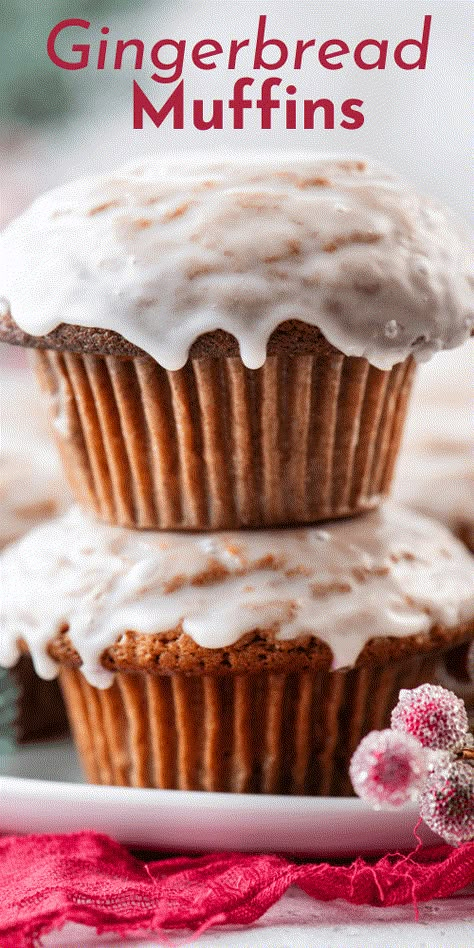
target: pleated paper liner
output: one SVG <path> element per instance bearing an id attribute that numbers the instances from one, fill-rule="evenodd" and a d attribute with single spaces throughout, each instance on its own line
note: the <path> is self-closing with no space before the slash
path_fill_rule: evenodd
<path id="1" fill-rule="evenodd" d="M 67 477 L 77 499 L 101 519 L 115 524 L 145 528 L 206 530 L 315 522 L 355 514 L 374 507 L 389 490 L 400 441 L 414 370 L 412 358 L 385 372 L 370 365 L 365 359 L 345 356 L 331 347 L 330 353 L 270 354 L 261 370 L 247 370 L 238 356 L 191 358 L 183 369 L 169 373 L 150 358 L 38 350 L 36 356 L 41 385 L 49 397 L 54 428 Z"/>
<path id="2" fill-rule="evenodd" d="M 87 779 L 93 783 L 189 790 L 320 795 L 352 795 L 348 771 L 350 759 L 361 738 L 371 730 L 390 726 L 390 712 L 397 702 L 400 687 L 414 687 L 433 678 L 439 650 L 394 661 L 333 672 L 308 670 L 288 673 L 258 672 L 254 674 L 184 674 L 158 675 L 147 671 L 117 673 L 112 687 L 102 691 L 91 686 L 77 668 L 61 666 L 60 679 L 74 735 Z"/>

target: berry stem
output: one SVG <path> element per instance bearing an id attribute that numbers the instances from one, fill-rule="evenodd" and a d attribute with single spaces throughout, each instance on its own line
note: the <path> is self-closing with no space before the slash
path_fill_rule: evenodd
<path id="1" fill-rule="evenodd" d="M 460 759 L 470 761 L 474 761 L 474 748 L 467 747 L 460 750 L 456 756 Z"/>

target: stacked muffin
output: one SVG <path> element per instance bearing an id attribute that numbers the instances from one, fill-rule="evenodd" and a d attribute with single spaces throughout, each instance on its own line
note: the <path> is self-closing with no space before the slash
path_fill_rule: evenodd
<path id="1" fill-rule="evenodd" d="M 47 418 L 42 403 L 38 404 L 33 384 L 20 362 L 11 367 L 0 352 L 0 390 L 2 395 L 0 477 L 0 550 L 24 535 L 37 524 L 67 509 L 71 503 L 71 497 L 61 474 L 56 453 L 47 433 Z M 14 668 L 7 670 L 0 667 L 0 755 L 15 750 L 18 744 L 57 737 L 67 732 L 67 719 L 57 681 L 43 681 L 35 675 L 30 655 L 24 654 Z"/>
<path id="2" fill-rule="evenodd" d="M 414 194 L 391 175 L 356 159 L 308 158 L 167 164 L 156 158 L 111 176 L 84 180 L 46 195 L 5 231 L 1 242 L 2 290 L 9 302 L 0 325 L 3 339 L 34 348 L 41 385 L 49 400 L 57 442 L 68 479 L 81 506 L 37 529 L 4 553 L 5 615 L 0 661 L 9 667 L 26 647 L 45 678 L 59 673 L 73 729 L 90 781 L 189 789 L 293 793 L 348 794 L 348 760 L 364 732 L 386 724 L 400 687 L 412 687 L 431 678 L 442 653 L 454 645 L 469 647 L 474 627 L 474 577 L 469 552 L 441 526 L 383 500 L 390 488 L 416 360 L 465 341 L 472 327 L 465 234 L 450 214 Z"/>

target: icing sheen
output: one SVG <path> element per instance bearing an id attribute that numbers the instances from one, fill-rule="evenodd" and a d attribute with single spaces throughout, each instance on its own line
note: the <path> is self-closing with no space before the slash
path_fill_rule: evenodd
<path id="1" fill-rule="evenodd" d="M 347 355 L 364 356 L 374 365 L 386 370 L 411 354 L 423 361 L 440 349 L 458 346 L 470 333 L 474 318 L 466 233 L 452 214 L 413 192 L 394 175 L 361 160 L 332 157 L 285 156 L 259 159 L 211 160 L 190 156 L 180 163 L 154 156 L 110 175 L 85 178 L 45 194 L 6 229 L 0 240 L 0 292 L 9 304 L 12 316 L 21 329 L 33 335 L 44 335 L 62 323 L 114 330 L 155 358 L 167 370 L 183 367 L 191 344 L 200 334 L 220 328 L 236 336 L 244 363 L 251 369 L 263 365 L 269 334 L 282 322 L 293 317 L 318 326 L 328 340 Z"/>
<path id="2" fill-rule="evenodd" d="M 75 506 L 62 516 L 38 527 L 3 553 L 0 561 L 3 605 L 0 645 L 0 664 L 9 667 L 19 658 L 17 639 L 25 639 L 39 675 L 52 678 L 58 669 L 46 650 L 48 641 L 67 624 L 70 639 L 81 657 L 85 676 L 97 687 L 108 687 L 113 676 L 99 665 L 100 654 L 129 630 L 145 634 L 166 632 L 179 626 L 199 645 L 208 648 L 228 647 L 252 629 L 276 629 L 276 639 L 291 639 L 308 632 L 328 643 L 333 653 L 334 667 L 351 667 L 366 642 L 374 636 L 404 636 L 428 631 L 436 622 L 450 628 L 474 616 L 474 573 L 472 556 L 444 527 L 388 502 L 366 516 L 317 528 L 193 534 L 133 531 L 94 522 Z"/>

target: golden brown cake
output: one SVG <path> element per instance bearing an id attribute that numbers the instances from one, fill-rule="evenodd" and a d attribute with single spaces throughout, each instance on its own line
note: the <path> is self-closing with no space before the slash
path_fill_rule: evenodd
<path id="1" fill-rule="evenodd" d="M 371 729 L 386 727 L 400 687 L 412 687 L 434 678 L 439 660 L 454 645 L 467 650 L 474 637 L 474 575 L 472 555 L 442 526 L 387 502 L 365 516 L 318 527 L 202 534 L 142 532 L 95 523 L 78 508 L 40 527 L 4 553 L 1 564 L 5 590 L 4 634 L 0 646 L 0 664 L 12 666 L 24 648 L 29 650 L 39 674 L 48 679 L 59 673 L 75 739 L 88 777 L 91 782 L 184 789 L 338 795 L 351 793 L 347 764 L 361 737 Z"/>
<path id="2" fill-rule="evenodd" d="M 163 162 L 158 156 L 110 176 L 85 179 L 45 195 L 6 229 L 0 241 L 1 291 L 5 298 L 0 338 L 36 349 L 40 382 L 49 399 L 57 442 L 75 497 L 104 520 L 128 526 L 174 529 L 215 529 L 314 522 L 373 509 L 389 490 L 416 360 L 461 343 L 472 330 L 472 307 L 465 234 L 450 214 L 415 194 L 391 174 L 355 158 L 278 156 L 260 160 Z"/>

